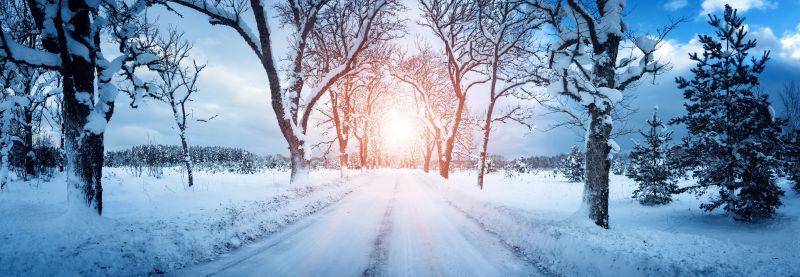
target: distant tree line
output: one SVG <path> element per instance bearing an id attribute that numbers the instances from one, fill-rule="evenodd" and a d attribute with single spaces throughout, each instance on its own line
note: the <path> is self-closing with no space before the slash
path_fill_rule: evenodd
<path id="1" fill-rule="evenodd" d="M 272 169 L 284 170 L 289 168 L 289 159 L 280 155 L 259 155 L 239 148 L 216 146 L 191 146 L 188 150 L 196 170 L 214 173 L 226 173 L 251 174 L 265 170 Z M 106 152 L 105 167 L 126 167 L 132 170 L 135 174 L 140 175 L 144 173 L 152 176 L 159 177 L 163 168 L 185 166 L 182 147 L 177 145 L 139 145 L 128 149 Z"/>

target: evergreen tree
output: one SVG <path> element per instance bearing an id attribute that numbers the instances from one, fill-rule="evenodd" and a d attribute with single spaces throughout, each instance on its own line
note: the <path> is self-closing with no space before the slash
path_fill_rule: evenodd
<path id="1" fill-rule="evenodd" d="M 697 185 L 686 189 L 705 191 L 710 188 L 718 189 L 718 195 L 712 198 L 710 202 L 700 205 L 705 210 L 710 211 L 721 207 L 736 220 L 749 221 L 756 218 L 771 217 L 781 203 L 780 198 L 784 192 L 776 185 L 774 173 L 780 164 L 779 149 L 780 142 L 778 138 L 782 123 L 773 118 L 768 97 L 757 93 L 759 83 L 758 74 L 762 73 L 769 55 L 767 50 L 760 58 L 750 57 L 748 52 L 756 47 L 756 40 L 746 39 L 744 19 L 738 16 L 736 11 L 726 5 L 722 21 L 716 15 L 709 15 L 709 23 L 716 30 L 713 36 L 699 35 L 704 50 L 702 54 L 692 53 L 689 58 L 697 63 L 692 70 L 695 79 L 687 80 L 681 77 L 676 79 L 679 88 L 684 90 L 686 115 L 675 119 L 674 123 L 686 124 L 688 133 L 683 142 L 685 150 L 684 162 L 694 168 L 693 175 L 697 180 Z"/>
<path id="2" fill-rule="evenodd" d="M 619 156 L 616 156 L 612 161 L 611 166 L 611 170 L 614 175 L 625 175 L 626 171 L 627 164 L 623 157 Z"/>
<path id="3" fill-rule="evenodd" d="M 584 160 L 584 155 L 576 145 L 573 145 L 570 152 L 564 160 L 561 171 L 568 180 L 570 182 L 583 182 L 585 173 L 584 172 L 585 165 Z"/>
<path id="4" fill-rule="evenodd" d="M 642 205 L 659 205 L 666 204 L 672 201 L 671 197 L 677 190 L 677 179 L 679 175 L 678 171 L 675 166 L 671 163 L 669 153 L 670 149 L 668 144 L 671 140 L 672 131 L 668 131 L 663 123 L 657 116 L 657 111 L 654 111 L 651 119 L 647 121 L 648 128 L 639 132 L 644 137 L 645 143 L 643 144 L 636 143 L 630 155 L 631 165 L 626 175 L 637 183 L 638 187 L 633 193 L 633 198 L 637 198 Z"/>

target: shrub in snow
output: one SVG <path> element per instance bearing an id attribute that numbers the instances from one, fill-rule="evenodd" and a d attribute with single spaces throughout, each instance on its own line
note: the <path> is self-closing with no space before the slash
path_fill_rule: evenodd
<path id="1" fill-rule="evenodd" d="M 723 20 L 711 14 L 709 22 L 716 31 L 714 36 L 700 35 L 699 39 L 704 49 L 702 54 L 691 53 L 689 58 L 697 63 L 692 71 L 695 79 L 687 80 L 681 77 L 676 79 L 679 88 L 684 90 L 686 114 L 673 121 L 687 125 L 688 134 L 684 139 L 684 162 L 694 168 L 693 175 L 697 180 L 697 186 L 688 187 L 702 193 L 711 187 L 719 193 L 701 206 L 704 210 L 710 211 L 721 207 L 736 219 L 748 221 L 761 217 L 771 217 L 781 202 L 780 198 L 784 192 L 776 185 L 775 173 L 780 165 L 779 138 L 782 122 L 776 121 L 773 117 L 768 96 L 757 93 L 759 83 L 758 76 L 764 69 L 769 53 L 765 52 L 760 58 L 748 58 L 748 51 L 756 47 L 756 40 L 747 40 L 744 22 L 729 5 L 725 7 Z"/>
<path id="2" fill-rule="evenodd" d="M 584 172 L 585 164 L 585 156 L 577 146 L 573 145 L 570 152 L 564 160 L 562 164 L 561 171 L 563 175 L 567 178 L 569 182 L 581 182 L 584 180 L 585 170 Z"/>
<path id="3" fill-rule="evenodd" d="M 508 177 L 512 177 L 516 176 L 520 174 L 527 173 L 531 171 L 531 169 L 528 164 L 527 164 L 523 158 L 518 158 L 506 164 L 504 168 L 505 176 Z"/>
<path id="4" fill-rule="evenodd" d="M 651 119 L 647 121 L 649 127 L 639 133 L 644 137 L 644 145 L 634 141 L 635 145 L 630 155 L 631 165 L 626 175 L 637 183 L 638 187 L 633 193 L 633 198 L 637 198 L 642 205 L 659 205 L 666 204 L 672 201 L 671 197 L 677 190 L 677 179 L 679 174 L 672 162 L 670 158 L 670 151 L 668 143 L 671 139 L 672 131 L 668 131 L 661 120 L 657 116 L 657 112 L 654 111 Z"/>

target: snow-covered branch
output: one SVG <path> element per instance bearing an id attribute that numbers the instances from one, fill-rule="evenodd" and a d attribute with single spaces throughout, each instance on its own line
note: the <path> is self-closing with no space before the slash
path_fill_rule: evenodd
<path id="1" fill-rule="evenodd" d="M 262 38 L 265 34 L 256 35 L 243 18 L 244 13 L 248 7 L 245 1 L 227 0 L 157 0 L 159 3 L 168 7 L 172 3 L 183 6 L 203 14 L 209 17 L 209 23 L 213 25 L 218 25 L 230 27 L 239 34 L 244 41 L 253 51 L 260 60 L 265 54 L 263 50 Z M 253 6 L 259 5 L 262 14 L 264 7 L 260 0 L 252 0 Z M 265 15 L 264 13 L 264 20 L 266 20 Z M 266 36 L 270 35 L 267 32 Z"/>

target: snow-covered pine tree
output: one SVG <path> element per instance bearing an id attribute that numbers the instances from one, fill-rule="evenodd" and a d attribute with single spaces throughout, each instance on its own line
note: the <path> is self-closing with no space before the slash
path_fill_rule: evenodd
<path id="1" fill-rule="evenodd" d="M 583 182 L 584 180 L 585 170 L 584 155 L 578 147 L 577 145 L 572 145 L 570 152 L 564 160 L 561 171 L 568 180 L 570 182 Z"/>
<path id="2" fill-rule="evenodd" d="M 616 156 L 612 161 L 611 166 L 611 170 L 614 175 L 625 175 L 627 165 L 623 158 L 619 156 Z"/>
<path id="3" fill-rule="evenodd" d="M 666 130 L 666 125 L 657 117 L 657 108 L 653 113 L 652 118 L 647 121 L 647 128 L 639 132 L 644 138 L 644 144 L 636 142 L 633 149 L 630 154 L 631 165 L 626 175 L 637 183 L 638 187 L 633 193 L 632 197 L 638 199 L 641 204 L 646 205 L 659 205 L 666 204 L 672 201 L 671 197 L 678 189 L 677 184 L 678 172 L 670 161 L 669 146 L 669 142 L 672 138 L 672 131 Z"/>
<path id="4" fill-rule="evenodd" d="M 506 164 L 504 168 L 506 178 L 507 177 L 514 177 L 520 174 L 531 172 L 531 168 L 524 158 L 520 157 Z"/>
<path id="5" fill-rule="evenodd" d="M 676 118 L 673 122 L 687 125 L 688 134 L 683 141 L 685 152 L 685 162 L 694 168 L 693 175 L 697 180 L 697 185 L 689 188 L 698 191 L 705 191 L 710 188 L 718 188 L 719 194 L 700 206 L 703 210 L 710 211 L 721 207 L 736 220 L 750 221 L 756 218 L 771 217 L 781 203 L 780 198 L 784 193 L 776 184 L 774 174 L 780 164 L 779 151 L 780 142 L 778 138 L 783 123 L 774 119 L 767 95 L 759 94 L 756 90 L 759 84 L 758 74 L 762 73 L 769 55 L 767 50 L 760 58 L 750 57 L 748 52 L 756 47 L 756 40 L 746 38 L 744 19 L 738 16 L 736 10 L 726 5 L 722 21 L 716 15 L 709 15 L 709 24 L 715 28 L 714 36 L 700 35 L 699 39 L 703 46 L 703 54 L 692 53 L 689 58 L 697 63 L 692 70 L 695 79 L 687 80 L 681 77 L 676 79 L 679 88 L 684 91 L 686 115 Z"/>

